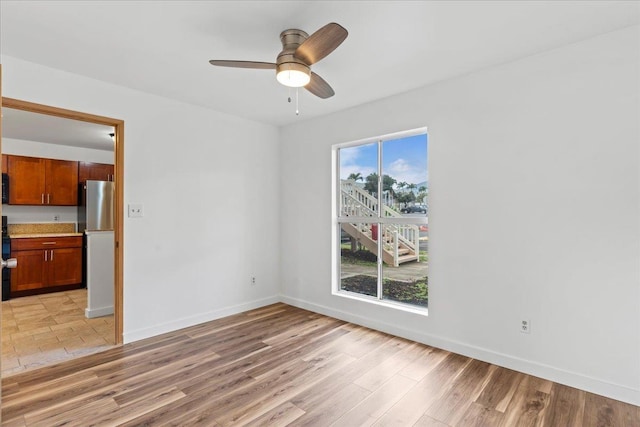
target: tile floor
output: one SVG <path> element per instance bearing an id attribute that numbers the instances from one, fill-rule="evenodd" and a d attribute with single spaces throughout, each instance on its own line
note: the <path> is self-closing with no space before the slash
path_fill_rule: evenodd
<path id="1" fill-rule="evenodd" d="M 84 310 L 86 306 L 87 289 L 76 290 L 17 298 L 2 302 L 1 331 L 2 342 L 1 361 L 1 373 L 2 377 L 104 350 L 114 345 L 114 315 L 90 319 L 85 317 Z"/>

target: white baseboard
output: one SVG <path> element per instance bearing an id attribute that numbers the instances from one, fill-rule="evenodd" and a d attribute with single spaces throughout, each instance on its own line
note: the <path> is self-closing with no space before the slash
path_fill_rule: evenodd
<path id="1" fill-rule="evenodd" d="M 297 307 L 336 318 L 431 346 L 439 348 L 469 357 L 569 386 L 635 405 L 640 406 L 640 390 L 617 384 L 612 383 L 578 373 L 557 368 L 533 361 L 527 360 L 442 337 L 429 334 L 419 331 L 390 324 L 366 317 L 359 316 L 329 307 L 282 295 L 280 300 L 284 303 Z"/>
<path id="2" fill-rule="evenodd" d="M 86 308 L 85 311 L 85 316 L 88 318 L 95 318 L 110 315 L 114 313 L 114 307 L 112 306 L 107 306 L 109 307 L 96 308 L 92 309 Z"/>
<path id="3" fill-rule="evenodd" d="M 202 313 L 146 328 L 130 331 L 123 334 L 123 340 L 125 344 L 165 333 L 174 331 L 239 313 L 272 304 L 280 302 L 280 298 L 276 296 L 266 298 L 228 307 L 222 308 L 208 312 Z"/>

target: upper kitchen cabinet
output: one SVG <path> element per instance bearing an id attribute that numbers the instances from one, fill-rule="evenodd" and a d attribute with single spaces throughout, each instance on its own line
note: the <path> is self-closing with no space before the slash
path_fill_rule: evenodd
<path id="1" fill-rule="evenodd" d="M 8 169 L 8 156 L 3 154 L 1 156 L 1 165 L 2 173 L 7 173 Z"/>
<path id="2" fill-rule="evenodd" d="M 8 161 L 8 172 L 10 179 L 9 204 L 26 205 L 37 205 L 46 204 L 45 177 L 45 172 L 44 159 L 30 157 L 16 156 L 9 156 Z"/>
<path id="3" fill-rule="evenodd" d="M 74 161 L 69 161 L 45 159 L 47 201 L 49 205 L 66 206 L 75 206 L 78 202 L 78 162 Z"/>
<path id="4" fill-rule="evenodd" d="M 78 185 L 78 162 L 8 155 L 8 173 L 10 178 L 9 204 L 18 205 L 43 205 L 72 206 L 77 205 Z"/>
<path id="5" fill-rule="evenodd" d="M 114 165 L 110 164 L 105 164 L 88 162 L 79 162 L 78 177 L 79 183 L 83 183 L 89 180 L 110 181 L 114 181 Z"/>

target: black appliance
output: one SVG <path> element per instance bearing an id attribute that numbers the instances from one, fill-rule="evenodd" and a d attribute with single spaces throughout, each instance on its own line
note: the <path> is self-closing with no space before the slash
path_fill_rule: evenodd
<path id="1" fill-rule="evenodd" d="M 5 173 L 2 173 L 2 204 L 8 204 L 9 202 L 9 175 Z M 5 224 L 6 225 L 7 224 L 3 223 L 3 228 Z"/>
<path id="2" fill-rule="evenodd" d="M 2 216 L 2 258 L 6 260 L 10 258 L 11 253 L 11 249 L 10 240 L 7 229 L 7 216 Z M 2 301 L 6 301 L 10 298 L 11 280 L 11 270 L 5 267 L 2 271 Z M 3 184 L 3 198 L 4 196 L 4 182 Z"/>

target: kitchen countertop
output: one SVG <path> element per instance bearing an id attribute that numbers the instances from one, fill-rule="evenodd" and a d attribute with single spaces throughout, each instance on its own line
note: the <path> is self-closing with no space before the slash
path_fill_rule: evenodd
<path id="1" fill-rule="evenodd" d="M 75 223 L 61 223 L 56 222 L 52 223 L 32 223 L 8 224 L 8 234 L 11 239 L 26 238 L 44 238 L 71 237 L 82 236 L 82 233 L 78 233 L 76 230 L 77 227 Z"/>
<path id="2" fill-rule="evenodd" d="M 12 239 L 25 238 L 46 238 L 67 237 L 78 237 L 83 235 L 83 233 L 71 232 L 66 233 L 62 232 L 53 232 L 49 233 L 33 233 L 11 234 L 8 236 Z"/>

